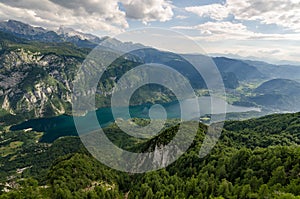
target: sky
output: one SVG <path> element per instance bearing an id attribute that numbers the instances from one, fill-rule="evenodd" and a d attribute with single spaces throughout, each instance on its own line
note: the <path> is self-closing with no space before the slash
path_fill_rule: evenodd
<path id="1" fill-rule="evenodd" d="M 237 58 L 241 57 L 245 58 L 261 60 L 273 63 L 287 63 L 300 65 L 300 0 L 203 0 L 88 0 L 0 0 L 0 20 L 15 19 L 36 26 L 40 26 L 52 29 L 56 29 L 61 26 L 70 27 L 80 31 L 92 33 L 101 36 L 112 36 L 135 29 L 156 27 L 175 31 L 183 34 L 195 41 L 203 48 L 206 53 L 213 55 L 224 55 Z M 147 42 L 151 43 L 151 39 Z"/>

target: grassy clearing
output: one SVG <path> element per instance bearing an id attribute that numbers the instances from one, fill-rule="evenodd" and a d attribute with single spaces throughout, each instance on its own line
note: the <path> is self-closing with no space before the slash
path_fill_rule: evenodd
<path id="1" fill-rule="evenodd" d="M 4 146 L 0 148 L 0 155 L 1 157 L 5 157 L 9 155 L 14 154 L 23 144 L 24 143 L 20 141 L 17 141 L 9 143 L 9 145 L 8 146 Z"/>

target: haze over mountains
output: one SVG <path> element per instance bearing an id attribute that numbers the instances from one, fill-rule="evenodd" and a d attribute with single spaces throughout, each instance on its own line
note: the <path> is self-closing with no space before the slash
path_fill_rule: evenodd
<path id="1" fill-rule="evenodd" d="M 78 69 L 90 51 L 107 37 L 102 38 L 89 34 L 82 33 L 68 28 L 60 27 L 56 32 L 47 30 L 41 27 L 34 27 L 18 21 L 11 20 L 0 23 L 1 44 L 0 65 L 1 76 L 0 83 L 0 100 L 2 109 L 9 115 L 21 113 L 24 118 L 45 117 L 53 116 L 71 112 L 71 102 L 72 82 Z M 281 66 L 260 62 L 232 59 L 224 57 L 215 57 L 213 59 L 221 73 L 228 93 L 234 93 L 232 102 L 238 104 L 249 104 L 273 111 L 300 111 L 298 102 L 299 90 L 300 67 L 285 65 Z M 133 52 L 129 57 L 121 57 L 108 72 L 110 81 L 99 83 L 99 90 L 107 96 L 111 95 L 111 88 L 116 82 L 119 76 L 135 66 L 145 63 L 159 63 L 168 65 L 186 76 L 196 89 L 205 90 L 206 86 L 201 76 L 197 74 L 191 65 L 184 60 L 175 52 L 166 52 L 132 43 L 124 43 L 115 39 L 110 39 L 108 45 L 126 51 L 130 49 L 144 48 Z M 159 88 L 151 89 L 157 94 L 151 101 L 169 102 L 175 99 L 171 92 L 161 93 Z M 101 96 L 96 107 L 108 106 L 108 101 Z M 142 104 L 147 97 L 140 94 L 134 104 Z M 201 55 L 185 55 L 196 60 Z M 285 85 L 282 87 L 275 87 L 274 82 Z M 263 83 L 271 80 L 271 83 Z"/>

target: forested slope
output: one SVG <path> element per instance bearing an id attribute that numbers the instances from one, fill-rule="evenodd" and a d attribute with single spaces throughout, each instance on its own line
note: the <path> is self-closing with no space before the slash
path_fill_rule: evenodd
<path id="1" fill-rule="evenodd" d="M 300 113 L 294 114 L 273 115 L 245 121 L 231 121 L 225 123 L 223 134 L 215 147 L 208 156 L 202 159 L 198 156 L 202 141 L 205 135 L 206 126 L 199 124 L 199 132 L 189 150 L 173 164 L 164 169 L 144 174 L 132 174 L 115 171 L 103 165 L 89 155 L 76 137 L 62 138 L 56 141 L 50 146 L 45 146 L 43 152 L 29 151 L 23 161 L 28 163 L 27 157 L 34 156 L 35 161 L 31 160 L 30 165 L 12 164 L 20 159 L 18 155 L 12 161 L 10 156 L 1 161 L 2 168 L 8 168 L 6 164 L 16 165 L 16 168 L 11 168 L 11 179 L 7 181 L 15 186 L 7 193 L 3 192 L 0 198 L 218 198 L 299 198 L 300 194 L 300 151 L 299 142 L 300 134 L 299 127 Z M 140 142 L 137 146 L 141 147 L 157 145 L 168 142 L 171 138 L 175 127 L 171 127 L 153 139 Z M 18 165 L 22 167 L 30 167 L 21 173 L 14 175 L 12 171 L 18 169 Z M 111 132 L 119 133 L 117 128 L 109 127 Z M 117 143 L 118 136 L 111 138 Z M 37 173 L 39 169 L 43 172 Z"/>

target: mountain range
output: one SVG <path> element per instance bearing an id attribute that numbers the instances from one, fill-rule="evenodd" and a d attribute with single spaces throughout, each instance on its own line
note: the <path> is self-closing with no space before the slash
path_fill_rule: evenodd
<path id="1" fill-rule="evenodd" d="M 254 97 L 250 97 L 250 100 L 262 106 L 266 106 L 271 107 L 278 110 L 278 111 L 282 110 L 289 111 L 299 111 L 300 103 L 300 83 L 293 80 L 283 79 L 273 79 L 264 83 L 254 90 L 255 95 Z"/>
<path id="2" fill-rule="evenodd" d="M 179 55 L 172 52 L 168 52 L 128 42 L 122 42 L 115 39 L 100 38 L 96 36 L 79 32 L 69 28 L 61 27 L 56 31 L 48 30 L 41 27 L 35 27 L 18 21 L 11 20 L 0 23 L 0 100 L 2 121 L 8 121 L 15 117 L 22 117 L 23 119 L 52 116 L 71 113 L 71 103 L 72 83 L 77 71 L 86 57 L 92 49 L 104 40 L 108 41 L 107 47 L 116 48 L 126 51 L 133 49 L 140 49 L 130 52 L 131 56 L 124 56 L 114 62 L 107 72 L 107 79 L 103 82 L 98 82 L 101 95 L 97 94 L 97 108 L 109 106 L 108 97 L 113 93 L 112 88 L 121 75 L 138 65 L 148 63 L 158 63 L 168 65 L 186 76 L 196 90 L 203 90 L 207 89 L 203 79 L 188 62 Z M 234 102 L 247 101 L 264 108 L 288 111 L 295 111 L 300 109 L 296 102 L 298 91 L 293 86 L 299 81 L 300 73 L 300 67 L 294 66 L 281 66 L 260 62 L 232 59 L 224 57 L 215 57 L 213 60 L 221 73 L 226 90 L 230 92 L 234 90 L 238 92 L 244 84 L 260 83 L 262 88 L 269 84 L 262 84 L 273 79 L 290 79 L 294 82 L 285 81 L 285 87 L 278 87 L 275 94 L 271 92 L 273 83 L 267 89 L 253 88 L 247 93 L 240 93 L 242 99 Z M 169 102 L 174 100 L 174 95 L 166 90 L 156 87 L 151 87 L 151 94 L 148 95 L 141 91 L 133 100 L 133 104 L 145 103 L 147 98 L 151 98 L 150 102 Z M 196 60 L 203 55 L 184 55 Z M 286 94 L 287 90 L 291 91 L 288 98 Z M 265 97 L 269 98 L 263 103 Z M 274 101 L 273 97 L 280 100 Z"/>
<path id="3" fill-rule="evenodd" d="M 143 173 L 120 172 L 105 165 L 94 157 L 87 149 L 96 151 L 97 140 L 88 149 L 77 135 L 70 136 L 67 122 L 74 122 L 73 118 L 62 114 L 71 114 L 73 82 L 78 70 L 87 56 L 105 37 L 101 38 L 61 26 L 57 32 L 11 20 L 0 23 L 0 198 L 103 198 L 107 199 L 156 198 L 208 198 L 212 199 L 237 198 L 274 198 L 283 199 L 288 198 L 297 199 L 300 195 L 300 138 L 300 113 L 273 114 L 262 117 L 239 121 L 222 121 L 222 132 L 214 148 L 204 157 L 199 156 L 205 141 L 214 142 L 215 136 L 209 133 L 209 128 L 214 129 L 214 124 L 210 126 L 194 121 L 187 122 L 174 119 L 167 120 L 161 131 L 149 138 L 140 138 L 132 136 L 122 131 L 117 123 L 111 123 L 103 129 L 106 137 L 119 149 L 117 153 L 112 153 L 110 148 L 105 149 L 110 153 L 108 157 L 118 161 L 129 152 L 142 154 L 132 161 L 139 167 L 144 165 L 165 164 L 173 154 L 172 148 L 180 150 L 182 146 L 174 144 L 173 139 L 177 137 L 178 129 L 183 126 L 188 132 L 179 134 L 180 141 L 186 142 L 190 132 L 197 130 L 190 146 L 176 161 L 159 170 Z M 235 104 L 257 106 L 267 113 L 286 111 L 293 112 L 300 111 L 300 67 L 287 65 L 274 65 L 262 62 L 234 59 L 223 57 L 212 57 L 222 76 L 229 102 Z M 121 56 L 108 66 L 98 84 L 96 98 L 96 108 L 110 106 L 110 98 L 114 91 L 113 87 L 124 74 L 139 65 L 158 63 L 168 65 L 188 79 L 199 96 L 208 95 L 207 87 L 203 78 L 184 57 L 188 57 L 194 64 L 208 58 L 204 55 L 182 55 L 128 42 L 124 43 L 115 39 L 108 39 L 107 50 L 116 48 L 126 51 L 134 49 L 131 53 Z M 174 94 L 165 88 L 150 84 L 145 90 L 138 90 L 131 99 L 133 105 L 138 104 L 175 101 Z M 58 136 L 47 143 L 43 138 L 48 132 L 27 127 L 13 130 L 13 126 L 29 119 L 45 129 L 52 127 L 49 117 L 60 115 L 61 126 L 52 133 Z M 132 118 L 123 122 L 133 123 L 142 127 L 150 123 L 148 119 Z M 107 56 L 96 57 L 105 63 Z M 130 76 L 137 81 L 142 74 Z M 95 91 L 87 89 L 83 91 L 85 95 Z M 43 122 L 34 118 L 45 118 Z M 126 158 L 126 165 L 132 159 Z M 210 119 L 210 115 L 206 115 L 205 119 Z M 150 161 L 144 161 L 147 155 Z"/>

